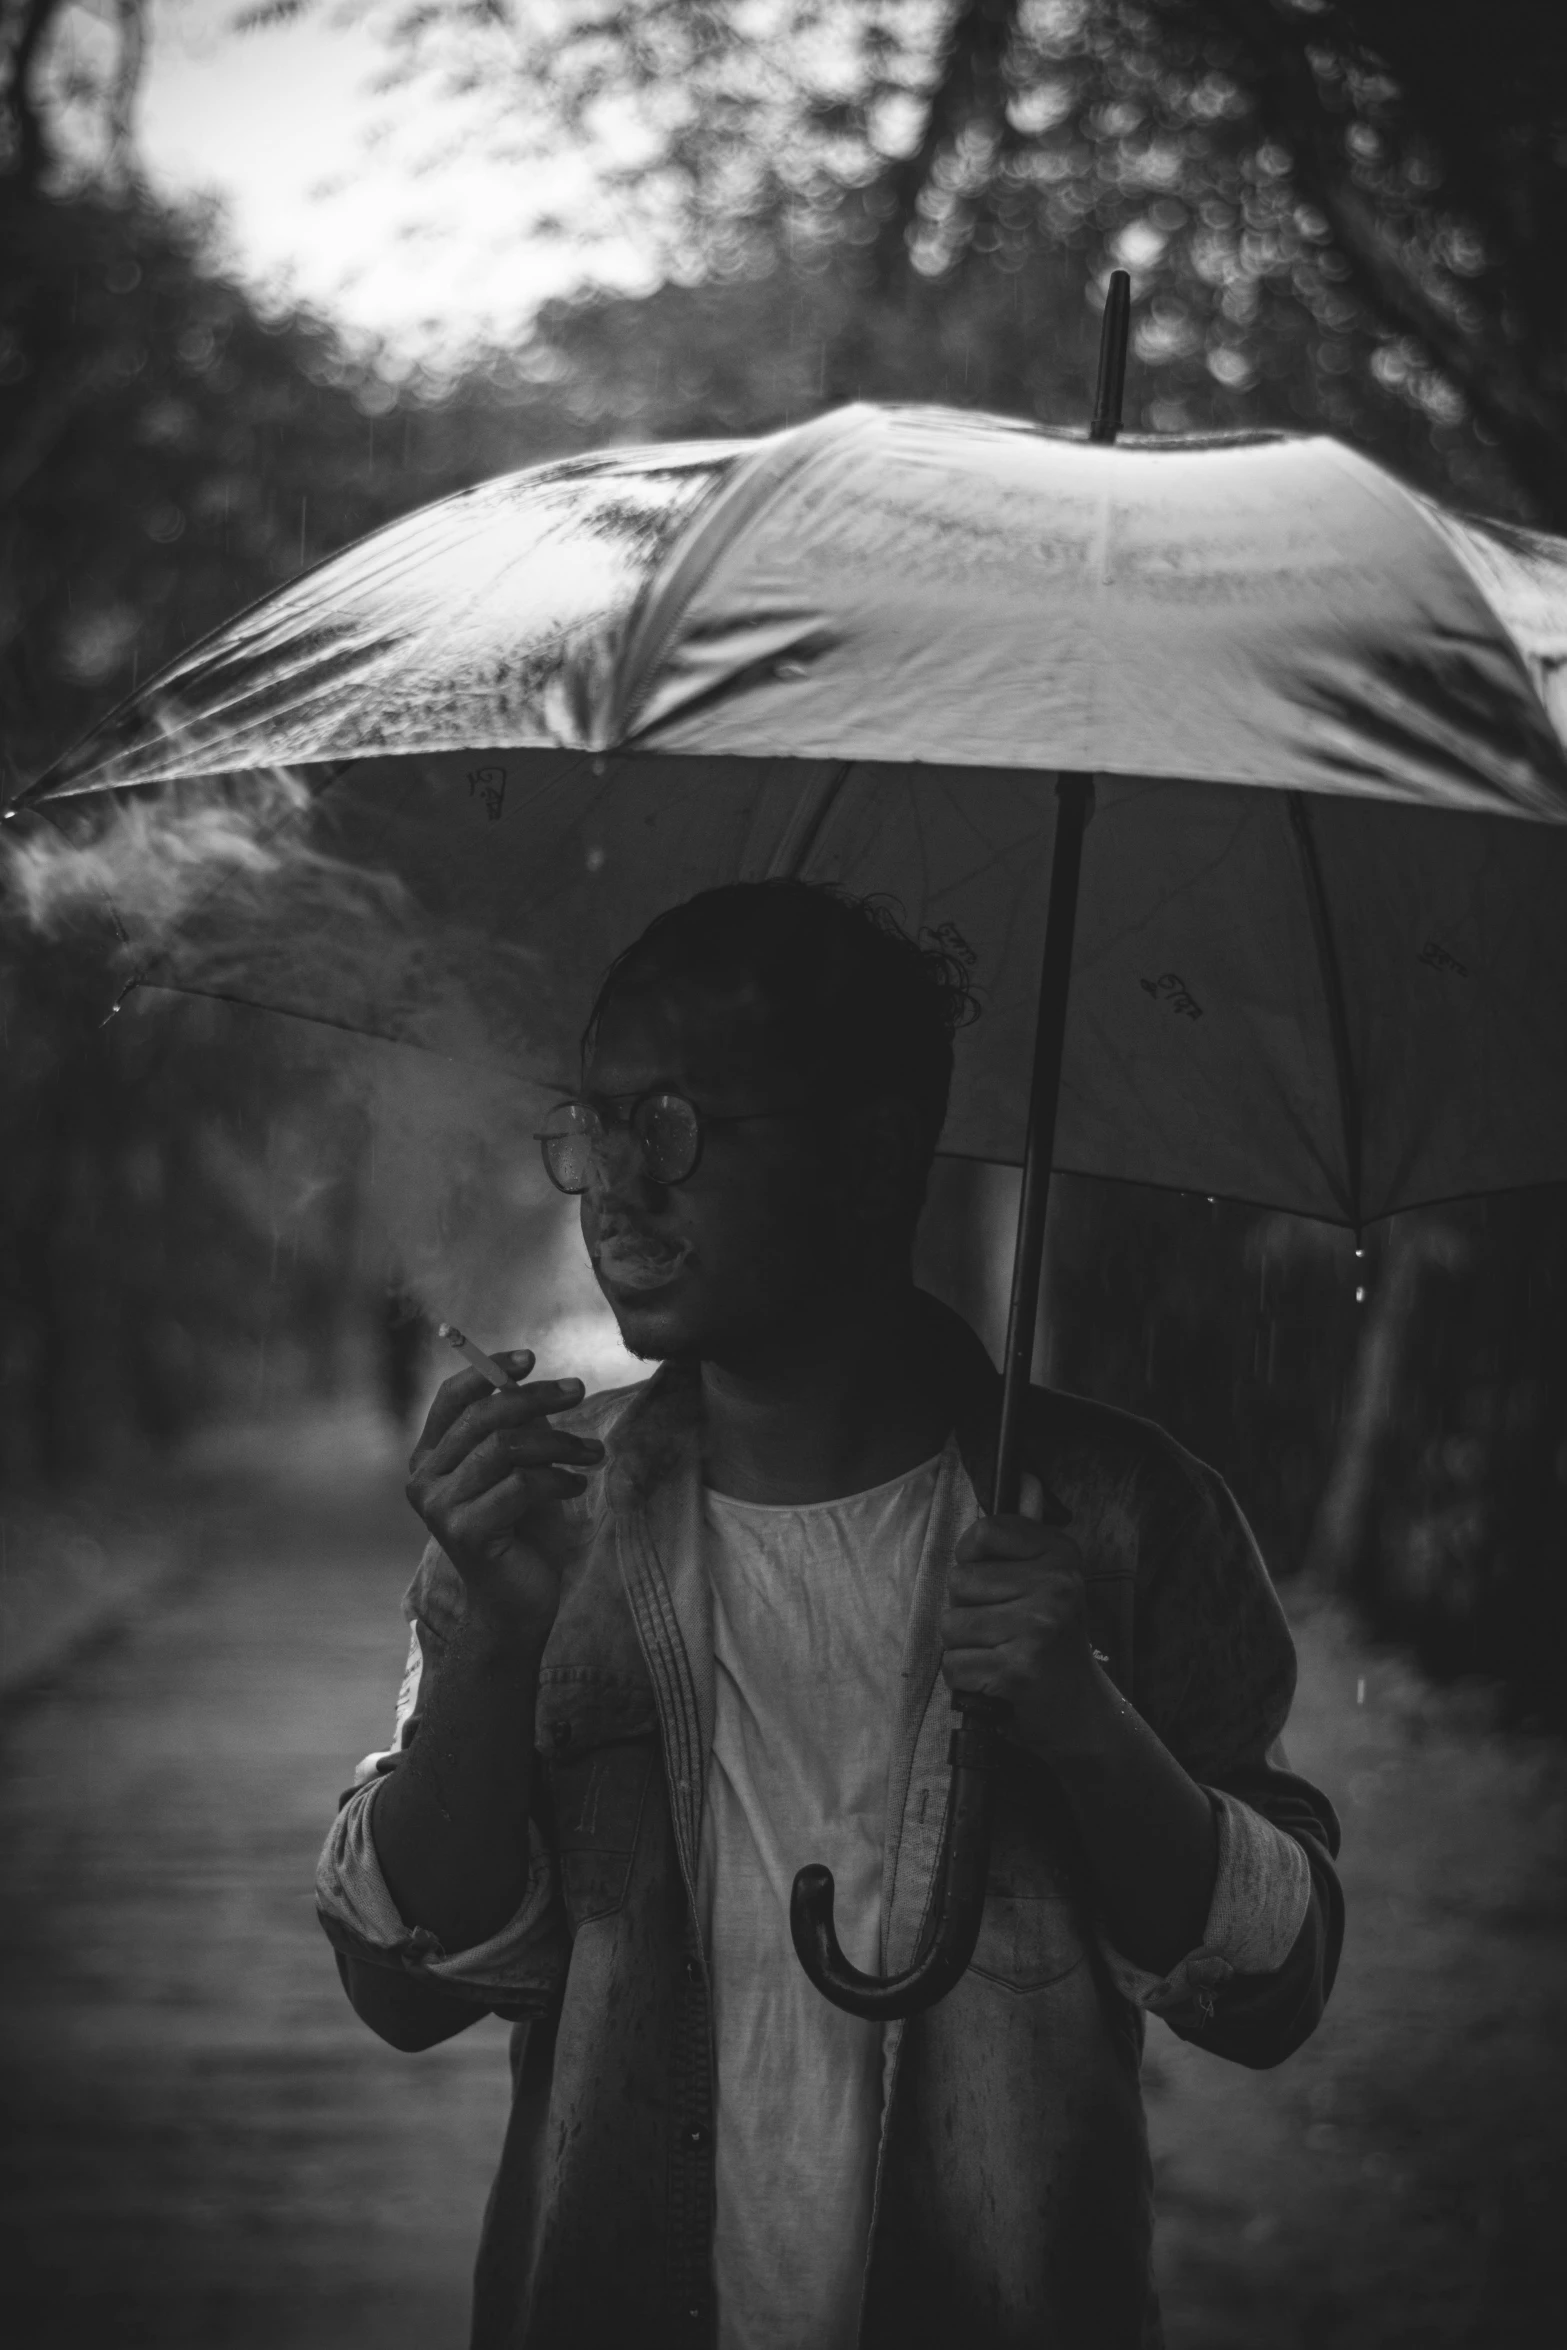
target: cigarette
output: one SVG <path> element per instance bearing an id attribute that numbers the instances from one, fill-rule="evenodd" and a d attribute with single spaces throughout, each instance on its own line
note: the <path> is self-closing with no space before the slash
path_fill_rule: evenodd
<path id="1" fill-rule="evenodd" d="M 471 1366 L 481 1372 L 497 1390 L 508 1390 L 516 1384 L 511 1375 L 453 1325 L 444 1322 L 438 1326 L 438 1335 L 449 1342 Z"/>

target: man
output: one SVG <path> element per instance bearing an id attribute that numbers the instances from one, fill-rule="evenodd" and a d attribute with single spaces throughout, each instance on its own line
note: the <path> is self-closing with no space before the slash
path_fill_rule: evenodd
<path id="1" fill-rule="evenodd" d="M 1147 1422 L 1035 1390 L 1025 1444 L 1035 1515 L 984 1517 L 1000 1381 L 967 1327 L 912 1286 L 911 1248 L 967 998 L 958 966 L 841 894 L 785 881 L 711 891 L 662 917 L 610 970 L 587 1028 L 581 1095 L 547 1120 L 546 1165 L 581 1201 L 583 1238 L 628 1347 L 662 1366 L 647 1384 L 584 1401 L 580 1382 L 527 1383 L 532 1357 L 512 1355 L 513 1393 L 464 1372 L 441 1388 L 413 1459 L 409 1497 L 434 1538 L 409 1594 L 414 1641 L 395 1742 L 338 1818 L 318 1878 L 322 1915 L 358 2013 L 397 2048 L 427 2048 L 491 2009 L 516 2022 L 514 2111 L 479 2255 L 474 2340 L 484 2350 L 696 2343 L 732 2350 L 912 2350 L 952 2344 L 1114 2350 L 1156 2342 L 1148 2157 L 1137 2081 L 1145 2008 L 1215 2052 L 1257 2066 L 1286 2057 L 1320 2017 L 1342 1933 L 1332 1810 L 1278 1754 L 1295 1672 L 1289 1636 L 1250 1534 L 1220 1480 Z M 941 1844 L 949 1709 L 945 1684 L 1009 1698 L 1014 1716 L 975 1960 L 948 1999 L 902 2026 L 864 2023 L 821 2000 L 792 1953 L 787 1899 L 799 1866 L 832 1867 L 844 1950 L 862 1968 L 901 1970 L 917 1950 Z M 1045 1492 L 1068 1513 L 1065 1531 L 1038 1521 Z"/>

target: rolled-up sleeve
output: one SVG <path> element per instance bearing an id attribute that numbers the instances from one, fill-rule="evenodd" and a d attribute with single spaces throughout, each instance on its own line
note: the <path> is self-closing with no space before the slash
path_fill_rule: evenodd
<path id="1" fill-rule="evenodd" d="M 1335 1867 L 1340 1828 L 1330 1802 L 1289 1768 L 1280 1739 L 1296 1686 L 1293 1641 L 1251 1530 L 1221 1479 L 1172 1445 L 1150 1505 L 1137 1601 L 1136 1704 L 1174 1756 L 1206 1791 L 1215 1814 L 1217 1868 L 1203 1940 L 1167 1977 L 1149 1976 L 1106 1947 L 1105 1958 L 1125 1995 L 1185 2037 L 1252 2068 L 1278 2064 L 1310 2035 L 1325 2008 L 1343 1941 L 1343 1901 Z"/>
<path id="2" fill-rule="evenodd" d="M 333 1824 L 318 1865 L 316 1883 L 318 1914 L 329 1939 L 344 1956 L 403 1971 L 446 1993 L 482 2006 L 530 2014 L 546 2012 L 558 1991 L 564 1963 L 551 1857 L 537 1823 L 530 1823 L 529 1875 L 523 1899 L 514 1915 L 494 1936 L 465 1950 L 449 1955 L 434 1935 L 403 1920 L 385 1884 L 376 1852 L 369 1816 L 382 1779 L 378 1777 L 351 1795 Z"/>
<path id="3" fill-rule="evenodd" d="M 1239 1974 L 1270 1974 L 1285 1964 L 1307 1917 L 1311 1899 L 1311 1871 L 1302 1846 L 1251 1807 L 1220 1791 L 1209 1790 L 1216 1817 L 1218 1859 L 1214 1891 L 1203 1938 L 1204 1945 Z"/>
<path id="4" fill-rule="evenodd" d="M 378 1792 L 417 1737 L 427 1702 L 438 1680 L 455 1615 L 452 1570 L 432 1544 L 404 1600 L 411 1641 L 397 1702 L 391 1746 L 363 1757 L 326 1838 L 315 1879 L 317 1914 L 328 1939 L 343 1959 L 400 1974 L 450 1998 L 519 2019 L 547 2013 L 558 1997 L 570 1953 L 552 1853 L 541 1823 L 530 1820 L 527 1883 L 513 1918 L 482 1943 L 449 1953 L 431 1931 L 403 1918 L 386 1886 L 375 1845 L 371 1816 Z"/>
<path id="5" fill-rule="evenodd" d="M 1101 1934 L 1101 1950 L 1123 1995 L 1182 2034 L 1254 2066 L 1278 2062 L 1308 2034 L 1321 2012 L 1328 1987 L 1319 1980 L 1330 1949 L 1335 1957 L 1340 1931 L 1336 1881 L 1324 1854 L 1328 1883 L 1320 1896 L 1306 1844 L 1230 1794 L 1208 1788 L 1215 1815 L 1217 1859 L 1215 1882 L 1201 1943 L 1164 1978 L 1135 1967 Z M 1252 2027 L 1235 2039 L 1235 2028 L 1244 2018 Z"/>

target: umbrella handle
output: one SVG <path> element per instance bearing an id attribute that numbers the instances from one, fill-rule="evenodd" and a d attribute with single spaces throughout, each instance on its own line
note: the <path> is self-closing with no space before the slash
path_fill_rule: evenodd
<path id="1" fill-rule="evenodd" d="M 869 2020 L 890 2021 L 918 2013 L 942 1999 L 956 1984 L 970 1964 L 979 1933 L 989 1861 L 995 1777 L 1003 1734 L 1013 1710 L 1005 1700 L 961 1690 L 953 1698 L 956 1720 L 949 1744 L 951 1775 L 947 1820 L 938 1872 L 939 1890 L 932 1923 L 913 1965 L 904 1973 L 883 1979 L 860 1971 L 844 1957 L 833 1923 L 834 1881 L 831 1870 L 817 1863 L 801 1869 L 794 1879 L 790 1910 L 791 1933 L 799 1961 L 819 1993 L 842 2010 Z"/>

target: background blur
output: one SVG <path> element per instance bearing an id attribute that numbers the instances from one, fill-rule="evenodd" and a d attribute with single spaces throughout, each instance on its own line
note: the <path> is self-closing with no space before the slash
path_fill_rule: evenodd
<path id="1" fill-rule="evenodd" d="M 844 0 L 0 0 L 0 789 L 8 793 L 180 645 L 375 523 L 492 473 L 603 442 L 765 431 L 852 396 L 935 399 L 1071 423 L 1085 418 L 1107 271 L 1134 276 L 1128 424 L 1156 430 L 1260 424 L 1333 430 L 1453 501 L 1567 531 L 1567 16 L 1531 0 Z M 25 873 L 0 865 L 0 1799 L 13 1846 L 3 2304 L 28 2342 L 453 2344 L 504 2092 L 496 2026 L 410 2064 L 353 2025 L 308 1912 L 310 1858 L 339 1783 L 382 1730 L 399 1663 L 398 1594 L 415 1551 L 396 1464 L 436 1378 L 435 1317 L 606 1381 L 626 1366 L 505 1090 L 437 1061 L 216 1005 L 139 992 L 114 1019 L 94 960 L 29 918 Z M 1339 1997 L 1319 2038 L 1278 2077 L 1217 2078 L 1162 2033 L 1149 2053 L 1172 2344 L 1533 2343 L 1567 2308 L 1550 2228 L 1567 2180 L 1561 1980 L 1567 1522 L 1567 1204 L 1556 1192 L 1420 1213 L 1364 1238 L 1190 1196 L 1062 1180 L 1052 1209 L 1048 1376 L 1159 1419 L 1230 1477 L 1294 1614 L 1304 1670 L 1295 1748 L 1344 1811 L 1354 1923 Z M 924 1275 L 998 1341 L 1012 1177 L 954 1165 L 937 1170 Z"/>

